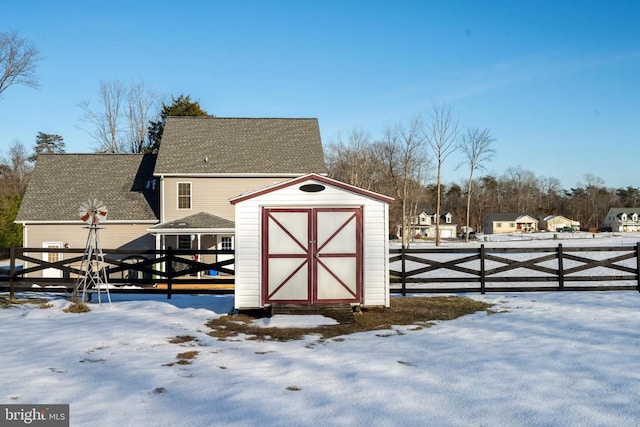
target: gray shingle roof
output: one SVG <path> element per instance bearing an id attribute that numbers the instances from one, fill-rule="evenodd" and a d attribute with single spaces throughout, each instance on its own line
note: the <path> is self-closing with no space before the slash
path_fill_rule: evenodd
<path id="1" fill-rule="evenodd" d="M 235 223 L 233 221 L 204 212 L 199 212 L 199 213 L 167 222 L 162 224 L 159 224 L 151 228 L 155 230 L 169 229 L 173 230 L 178 229 L 231 229 L 235 228 Z"/>
<path id="2" fill-rule="evenodd" d="M 32 175 L 17 216 L 16 221 L 73 221 L 80 220 L 78 212 L 82 203 L 90 198 L 95 198 L 103 202 L 109 210 L 106 221 L 129 221 L 158 220 L 158 192 L 151 183 L 156 156 L 137 154 L 40 154 L 37 159 Z"/>
<path id="3" fill-rule="evenodd" d="M 619 208 L 610 208 L 608 214 L 614 216 L 618 216 L 624 213 L 628 215 L 635 213 L 636 213 L 640 214 L 640 208 L 626 207 L 623 207 Z"/>
<path id="4" fill-rule="evenodd" d="M 156 175 L 167 174 L 286 174 L 327 173 L 317 119 L 265 118 L 176 117 L 167 117 L 155 171 Z"/>

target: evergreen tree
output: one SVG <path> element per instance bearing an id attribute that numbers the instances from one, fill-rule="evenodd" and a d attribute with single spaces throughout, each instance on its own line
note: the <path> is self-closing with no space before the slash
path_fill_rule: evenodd
<path id="1" fill-rule="evenodd" d="M 22 246 L 23 239 L 22 226 L 19 224 L 13 223 L 16 217 L 21 203 L 22 197 L 20 194 L 12 193 L 0 198 L 0 248 L 12 246 Z"/>
<path id="2" fill-rule="evenodd" d="M 199 101 L 191 101 L 190 96 L 188 95 L 181 95 L 177 98 L 172 96 L 172 103 L 169 105 L 163 104 L 160 114 L 160 119 L 157 121 L 151 121 L 148 129 L 149 141 L 149 147 L 144 151 L 149 152 L 156 152 L 160 145 L 165 123 L 167 117 L 172 116 L 196 116 L 207 117 L 211 116 L 201 108 Z"/>
<path id="3" fill-rule="evenodd" d="M 28 158 L 30 161 L 34 161 L 39 154 L 45 153 L 49 154 L 54 153 L 65 153 L 65 145 L 63 137 L 59 135 L 53 134 L 49 134 L 41 132 L 37 133 L 34 149 L 34 154 Z"/>

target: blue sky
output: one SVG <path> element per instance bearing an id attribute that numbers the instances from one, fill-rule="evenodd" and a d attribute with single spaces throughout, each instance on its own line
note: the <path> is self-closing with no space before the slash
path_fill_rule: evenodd
<path id="1" fill-rule="evenodd" d="M 296 1 L 227 1 L 153 2 L 111 1 L 107 2 L 11 0 L 4 2 L 0 16 L 0 31 L 15 30 L 35 43 L 44 57 L 39 64 L 40 89 L 12 86 L 0 98 L 0 155 L 16 140 L 31 148 L 38 131 L 63 135 L 68 152 L 91 152 L 94 148 L 78 105 L 83 100 L 96 100 L 100 80 L 142 81 L 167 97 L 188 94 L 208 112 L 223 117 L 318 117 L 324 144 L 358 126 L 379 138 L 386 128 L 429 113 L 433 105 L 449 104 L 461 127 L 490 128 L 497 154 L 484 173 L 503 174 L 507 168 L 521 167 L 543 177 L 557 177 L 565 189 L 585 183 L 585 173 L 600 177 L 608 187 L 640 186 L 640 2 L 634 1 Z M 455 154 L 445 163 L 444 182 L 461 182 L 468 171 L 454 168 L 462 158 Z"/>

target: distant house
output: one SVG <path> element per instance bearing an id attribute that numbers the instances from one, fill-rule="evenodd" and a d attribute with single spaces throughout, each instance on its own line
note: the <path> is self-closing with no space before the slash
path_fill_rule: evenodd
<path id="1" fill-rule="evenodd" d="M 580 223 L 560 215 L 550 215 L 543 218 L 539 223 L 539 229 L 542 230 L 558 232 L 567 231 L 578 231 L 580 228 Z"/>
<path id="2" fill-rule="evenodd" d="M 425 237 L 427 236 L 429 227 L 431 227 L 432 223 L 432 215 L 430 215 L 425 211 L 421 211 L 418 215 L 412 218 L 410 227 L 412 236 L 421 235 L 419 236 Z"/>
<path id="3" fill-rule="evenodd" d="M 488 213 L 483 220 L 483 232 L 486 234 L 500 234 L 516 232 L 533 232 L 538 231 L 538 223 L 539 221 L 532 216 L 520 213 Z"/>
<path id="4" fill-rule="evenodd" d="M 640 231 L 640 208 L 610 208 L 603 222 L 604 227 L 610 229 L 614 232 L 636 232 Z"/>
<path id="5" fill-rule="evenodd" d="M 78 213 L 82 203 L 91 197 L 102 201 L 108 208 L 107 222 L 101 224 L 100 239 L 102 247 L 118 249 L 165 249 L 169 247 L 181 249 L 235 249 L 235 210 L 228 200 L 238 195 L 310 173 L 326 174 L 318 121 L 314 119 L 272 118 L 167 117 L 159 152 L 154 154 L 45 154 L 38 156 L 33 173 L 15 222 L 23 226 L 23 246 L 41 248 L 85 248 L 87 233 Z M 51 269 L 42 273 L 59 276 L 62 271 Z M 58 257 L 63 255 L 52 251 L 42 256 Z"/>
<path id="6" fill-rule="evenodd" d="M 436 213 L 428 213 L 425 211 L 421 211 L 416 217 L 412 218 L 411 224 L 410 226 L 411 236 L 419 236 L 425 238 L 435 238 L 436 232 Z M 452 238 L 456 237 L 457 229 L 457 225 L 455 217 L 452 212 L 446 211 L 440 215 L 439 227 L 441 238 Z"/>

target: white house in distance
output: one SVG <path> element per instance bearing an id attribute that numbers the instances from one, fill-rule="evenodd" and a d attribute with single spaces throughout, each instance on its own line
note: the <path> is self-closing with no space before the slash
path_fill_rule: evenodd
<path id="1" fill-rule="evenodd" d="M 239 310 L 259 308 L 276 304 L 310 305 L 335 303 L 370 306 L 389 306 L 389 273 L 388 206 L 394 199 L 315 174 L 309 174 L 240 195 L 229 200 L 235 207 L 236 242 L 235 263 L 235 308 Z"/>
<path id="2" fill-rule="evenodd" d="M 640 231 L 640 208 L 610 208 L 603 222 L 604 227 L 610 229 L 614 232 L 636 232 Z"/>
<path id="3" fill-rule="evenodd" d="M 538 231 L 538 220 L 529 215 L 520 213 L 490 213 L 485 216 L 483 223 L 483 232 L 486 234 L 499 234 L 517 232 L 533 232 Z"/>
<path id="4" fill-rule="evenodd" d="M 578 231 L 580 228 L 580 223 L 560 215 L 549 215 L 539 222 L 539 227 L 541 230 L 554 231 Z"/>
<path id="5" fill-rule="evenodd" d="M 416 217 L 413 217 L 410 227 L 410 233 L 412 237 L 419 236 L 425 238 L 435 238 L 436 228 L 435 213 L 430 214 L 425 211 L 421 211 Z M 440 215 L 440 221 L 439 225 L 441 238 L 452 238 L 456 237 L 457 231 L 457 224 L 453 213 L 446 211 Z"/>

